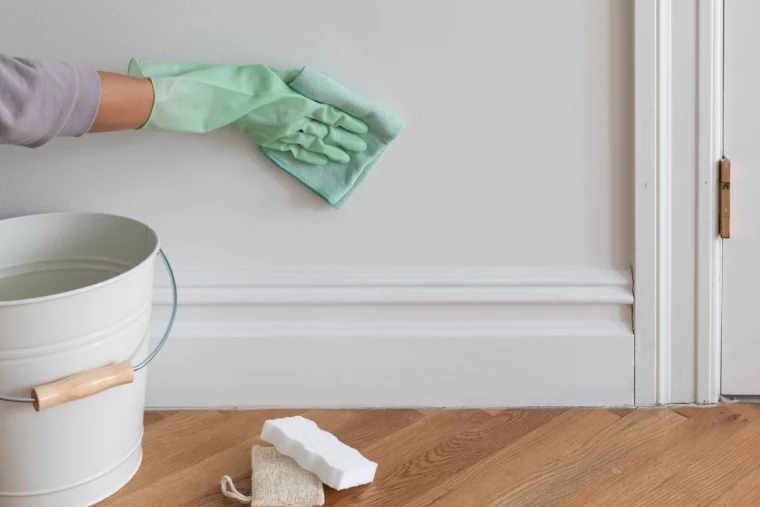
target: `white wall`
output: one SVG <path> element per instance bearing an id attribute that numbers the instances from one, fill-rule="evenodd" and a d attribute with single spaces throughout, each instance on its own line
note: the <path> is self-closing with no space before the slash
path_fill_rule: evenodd
<path id="1" fill-rule="evenodd" d="M 55 209 L 99 210 L 135 216 L 155 226 L 176 263 L 183 268 L 369 267 L 435 265 L 562 265 L 628 267 L 632 259 L 632 0 L 439 2 L 402 0 L 299 2 L 232 0 L 223 2 L 164 0 L 36 2 L 6 0 L 0 4 L 0 52 L 57 60 L 122 72 L 131 56 L 196 61 L 314 66 L 399 113 L 409 126 L 342 211 L 334 211 L 261 159 L 249 141 L 230 131 L 203 136 L 133 133 L 57 141 L 42 150 L 0 147 L 0 213 L 13 213 Z"/>
<path id="2" fill-rule="evenodd" d="M 310 65 L 397 112 L 409 125 L 342 210 L 334 210 L 258 156 L 250 141 L 230 130 L 204 135 L 125 133 L 61 140 L 37 150 L 0 146 L 0 215 L 65 209 L 106 211 L 135 217 L 155 226 L 179 273 L 183 306 L 175 338 L 152 369 L 148 402 L 158 406 L 277 405 L 627 405 L 633 401 L 633 336 L 631 328 L 633 231 L 633 0 L 327 1 L 318 2 L 161 0 L 43 2 L 7 0 L 0 3 L 0 51 L 123 72 L 130 57 L 245 64 Z M 157 318 L 166 317 L 167 292 L 159 290 Z"/>

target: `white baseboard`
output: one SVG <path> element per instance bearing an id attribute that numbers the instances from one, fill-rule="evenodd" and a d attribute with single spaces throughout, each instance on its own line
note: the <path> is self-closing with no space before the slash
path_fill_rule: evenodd
<path id="1" fill-rule="evenodd" d="M 301 272 L 193 271 L 177 273 L 180 287 L 180 314 L 173 338 L 151 368 L 147 405 L 160 408 L 273 407 L 523 406 L 616 406 L 633 404 L 633 339 L 630 308 L 633 301 L 630 274 L 626 271 L 582 269 L 476 269 Z M 156 295 L 156 333 L 160 331 L 170 294 L 160 285 Z"/>

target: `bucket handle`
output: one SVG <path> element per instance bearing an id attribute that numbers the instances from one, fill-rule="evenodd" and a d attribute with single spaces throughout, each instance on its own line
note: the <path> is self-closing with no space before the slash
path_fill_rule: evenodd
<path id="1" fill-rule="evenodd" d="M 51 383 L 33 388 L 30 398 L 0 395 L 0 401 L 32 404 L 37 412 L 59 405 L 88 397 L 118 386 L 134 382 L 134 373 L 146 367 L 156 356 L 164 346 L 172 330 L 176 317 L 178 305 L 177 285 L 173 270 L 163 250 L 159 249 L 158 253 L 166 268 L 170 280 L 172 295 L 172 311 L 166 329 L 160 341 L 150 354 L 141 362 L 133 366 L 130 360 L 79 373 Z"/>

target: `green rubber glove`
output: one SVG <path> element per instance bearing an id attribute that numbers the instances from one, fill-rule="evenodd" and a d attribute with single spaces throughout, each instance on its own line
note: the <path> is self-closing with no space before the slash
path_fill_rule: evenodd
<path id="1" fill-rule="evenodd" d="M 346 163 L 350 160 L 350 152 L 364 152 L 368 144 L 356 134 L 365 134 L 369 130 L 365 123 L 331 106 L 314 101 L 291 89 L 287 83 L 296 77 L 299 71 L 279 69 L 263 65 L 231 66 L 168 62 L 132 59 L 129 66 L 129 75 L 150 78 L 155 91 L 155 99 L 152 112 L 142 130 L 202 133 L 230 125 L 255 140 L 261 147 L 290 152 L 296 159 L 319 166 L 329 162 Z"/>

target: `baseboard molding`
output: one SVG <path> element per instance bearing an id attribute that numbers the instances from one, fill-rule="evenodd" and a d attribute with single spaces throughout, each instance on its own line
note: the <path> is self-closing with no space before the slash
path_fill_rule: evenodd
<path id="1" fill-rule="evenodd" d="M 255 271 L 187 271 L 177 273 L 178 282 L 182 288 L 182 304 L 193 305 L 298 304 L 361 304 L 524 303 L 632 304 L 632 277 L 628 270 L 570 268 L 561 269 L 553 268 L 452 269 L 446 270 L 372 270 L 259 272 Z M 159 281 L 156 294 L 156 304 L 169 304 L 171 295 L 165 284 Z"/>
<path id="2" fill-rule="evenodd" d="M 616 406 L 633 404 L 633 337 L 629 311 L 633 301 L 630 275 L 626 270 L 534 269 L 483 269 L 289 272 L 209 271 L 179 272 L 180 316 L 170 343 L 151 368 L 147 405 L 163 408 L 274 407 L 525 406 Z M 160 332 L 170 295 L 160 281 L 156 295 L 156 334 Z"/>

